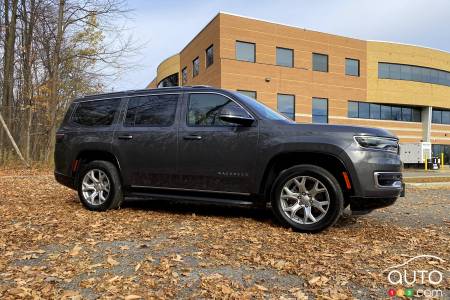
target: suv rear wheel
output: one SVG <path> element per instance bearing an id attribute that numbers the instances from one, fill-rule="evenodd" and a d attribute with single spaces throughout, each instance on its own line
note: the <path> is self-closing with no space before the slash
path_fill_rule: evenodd
<path id="1" fill-rule="evenodd" d="M 305 232 L 319 232 L 331 226 L 338 220 L 342 213 L 344 204 L 343 194 L 340 186 L 335 177 L 323 168 L 313 165 L 298 165 L 282 171 L 275 181 L 271 202 L 274 213 L 283 225 L 292 227 L 295 230 Z"/>
<path id="2" fill-rule="evenodd" d="M 78 194 L 82 203 L 87 209 L 95 211 L 102 211 L 119 208 L 123 200 L 122 188 L 120 178 L 116 167 L 112 163 L 105 161 L 93 161 L 81 167 L 78 179 Z"/>

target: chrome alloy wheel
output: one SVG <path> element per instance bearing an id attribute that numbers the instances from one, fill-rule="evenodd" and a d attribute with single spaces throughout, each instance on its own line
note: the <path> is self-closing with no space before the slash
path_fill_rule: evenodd
<path id="1" fill-rule="evenodd" d="M 286 216 L 293 221 L 300 224 L 313 224 L 318 222 L 326 215 L 330 205 L 330 199 L 328 191 L 324 184 L 322 182 L 315 178 L 307 176 L 297 176 L 287 181 L 283 187 L 280 197 L 281 207 Z"/>
<path id="2" fill-rule="evenodd" d="M 108 177 L 104 171 L 97 169 L 92 169 L 86 173 L 83 179 L 82 184 L 82 193 L 84 198 L 89 204 L 98 206 L 104 203 L 108 198 L 110 194 L 110 182 Z"/>

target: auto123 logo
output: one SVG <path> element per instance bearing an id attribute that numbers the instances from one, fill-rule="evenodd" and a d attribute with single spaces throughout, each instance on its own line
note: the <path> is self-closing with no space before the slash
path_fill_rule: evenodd
<path id="1" fill-rule="evenodd" d="M 386 274 L 388 282 L 395 287 L 388 290 L 388 296 L 392 297 L 407 298 L 421 298 L 446 299 L 446 294 L 448 291 L 439 289 L 442 286 L 447 284 L 446 276 L 448 271 L 444 268 L 445 260 L 439 257 L 431 255 L 420 255 L 411 258 L 401 264 L 393 266 L 383 270 L 383 274 Z M 414 267 L 412 266 L 414 262 L 425 262 L 427 267 Z"/>

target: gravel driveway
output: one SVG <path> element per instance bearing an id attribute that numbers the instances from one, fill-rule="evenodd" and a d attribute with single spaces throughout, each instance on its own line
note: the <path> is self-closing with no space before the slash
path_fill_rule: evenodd
<path id="1" fill-rule="evenodd" d="M 438 267 L 444 274 L 443 282 L 438 286 L 420 286 L 426 288 L 439 288 L 449 297 L 450 223 L 450 189 L 421 189 L 411 190 L 393 206 L 362 217 L 344 216 L 335 227 L 316 235 L 295 233 L 278 225 L 270 211 L 157 202 L 127 202 L 122 209 L 103 213 L 90 212 L 82 208 L 75 193 L 59 185 L 47 174 L 36 173 L 32 175 L 3 172 L 0 176 L 0 299 L 33 298 L 93 299 L 100 298 L 126 299 L 169 298 L 218 298 L 241 299 L 245 298 L 286 299 L 373 299 L 388 298 L 387 289 L 400 287 L 390 285 L 383 270 L 420 254 L 440 256 L 445 262 L 439 263 L 423 261 L 417 263 L 420 268 Z"/>

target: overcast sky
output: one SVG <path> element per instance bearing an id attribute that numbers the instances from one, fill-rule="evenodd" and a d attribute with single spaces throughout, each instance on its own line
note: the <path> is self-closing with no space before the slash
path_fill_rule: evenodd
<path id="1" fill-rule="evenodd" d="M 136 69 L 124 72 L 120 78 L 110 83 L 109 89 L 119 90 L 144 88 L 155 76 L 157 65 L 164 59 L 173 54 L 177 53 L 220 11 L 232 13 L 329 33 L 369 40 L 391 41 L 425 46 L 450 52 L 450 0 L 284 0 L 202 0 L 129 0 L 128 5 L 133 11 L 127 24 L 133 37 L 141 43 L 145 43 L 137 56 L 133 58 L 133 64 L 140 66 Z"/>

